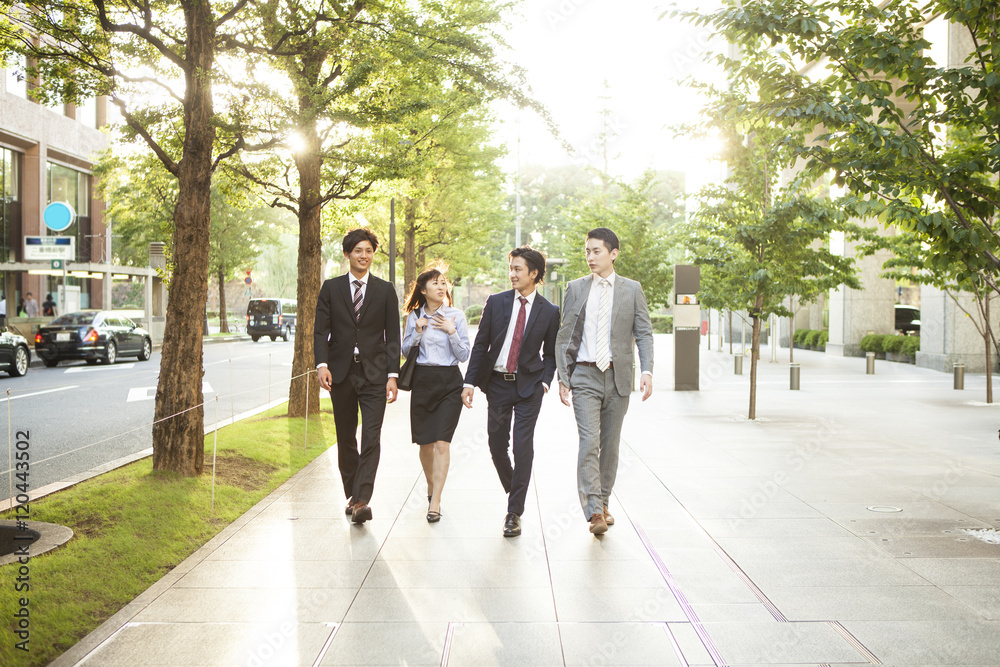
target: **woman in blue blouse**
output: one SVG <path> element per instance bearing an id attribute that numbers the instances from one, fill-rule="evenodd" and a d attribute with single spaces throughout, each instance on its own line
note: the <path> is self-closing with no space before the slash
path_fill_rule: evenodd
<path id="1" fill-rule="evenodd" d="M 443 272 L 437 269 L 428 269 L 418 276 L 404 306 L 408 314 L 402 345 L 403 353 L 409 355 L 412 346 L 419 343 L 411 394 L 410 415 L 412 441 L 419 445 L 419 457 L 427 481 L 429 507 L 426 518 L 429 523 L 440 521 L 441 495 L 450 463 L 450 445 L 461 413 L 463 380 L 457 364 L 467 360 L 471 349 L 464 313 L 451 305 L 451 287 Z"/>

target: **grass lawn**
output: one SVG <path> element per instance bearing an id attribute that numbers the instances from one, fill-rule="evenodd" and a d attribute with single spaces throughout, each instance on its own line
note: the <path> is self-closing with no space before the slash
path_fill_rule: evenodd
<path id="1" fill-rule="evenodd" d="M 106 620 L 335 442 L 332 413 L 315 414 L 309 422 L 307 450 L 303 442 L 305 420 L 286 418 L 287 404 L 219 430 L 214 513 L 211 509 L 213 434 L 206 437 L 204 474 L 197 479 L 153 471 L 150 457 L 30 503 L 30 519 L 64 525 L 74 530 L 74 537 L 63 546 L 30 560 L 30 593 L 14 592 L 18 564 L 0 566 L 0 609 L 5 610 L 0 632 L 0 665 L 46 665 Z M 29 652 L 17 651 L 13 611 L 19 608 L 18 598 L 29 597 L 30 623 Z M 13 511 L 0 513 L 1 519 L 15 519 Z"/>

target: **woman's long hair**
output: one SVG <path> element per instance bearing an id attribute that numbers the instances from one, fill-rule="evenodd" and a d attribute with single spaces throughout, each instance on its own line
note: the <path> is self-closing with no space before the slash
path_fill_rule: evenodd
<path id="1" fill-rule="evenodd" d="M 408 314 L 422 307 L 426 304 L 426 296 L 421 292 L 425 289 L 428 282 L 438 277 L 447 278 L 443 270 L 436 268 L 430 268 L 419 274 L 411 287 L 409 294 L 407 296 L 404 308 L 404 312 Z M 445 301 L 448 306 L 453 305 L 451 286 L 449 281 Z"/>

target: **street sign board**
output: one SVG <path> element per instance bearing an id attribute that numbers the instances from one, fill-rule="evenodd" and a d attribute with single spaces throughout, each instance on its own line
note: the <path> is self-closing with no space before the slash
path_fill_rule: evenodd
<path id="1" fill-rule="evenodd" d="M 76 214 L 72 206 L 64 202 L 52 202 L 43 210 L 43 219 L 48 229 L 58 232 L 64 231 L 72 225 L 76 218 Z"/>
<path id="2" fill-rule="evenodd" d="M 67 261 L 75 261 L 75 238 L 58 236 L 24 236 L 24 252 L 23 257 L 24 261 L 50 261 L 56 259 Z"/>

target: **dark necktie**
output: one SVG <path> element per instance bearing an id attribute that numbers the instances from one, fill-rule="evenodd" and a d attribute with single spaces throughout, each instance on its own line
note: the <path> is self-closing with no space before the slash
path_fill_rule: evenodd
<path id="1" fill-rule="evenodd" d="M 353 283 L 355 286 L 353 301 L 354 314 L 356 322 L 359 320 L 360 311 L 362 304 L 362 287 L 363 283 L 359 280 L 354 280 Z"/>
<path id="2" fill-rule="evenodd" d="M 507 360 L 506 369 L 508 373 L 514 373 L 516 369 L 524 332 L 526 320 L 526 310 L 527 298 L 523 297 L 519 297 L 521 305 L 516 321 L 514 332 Z"/>

